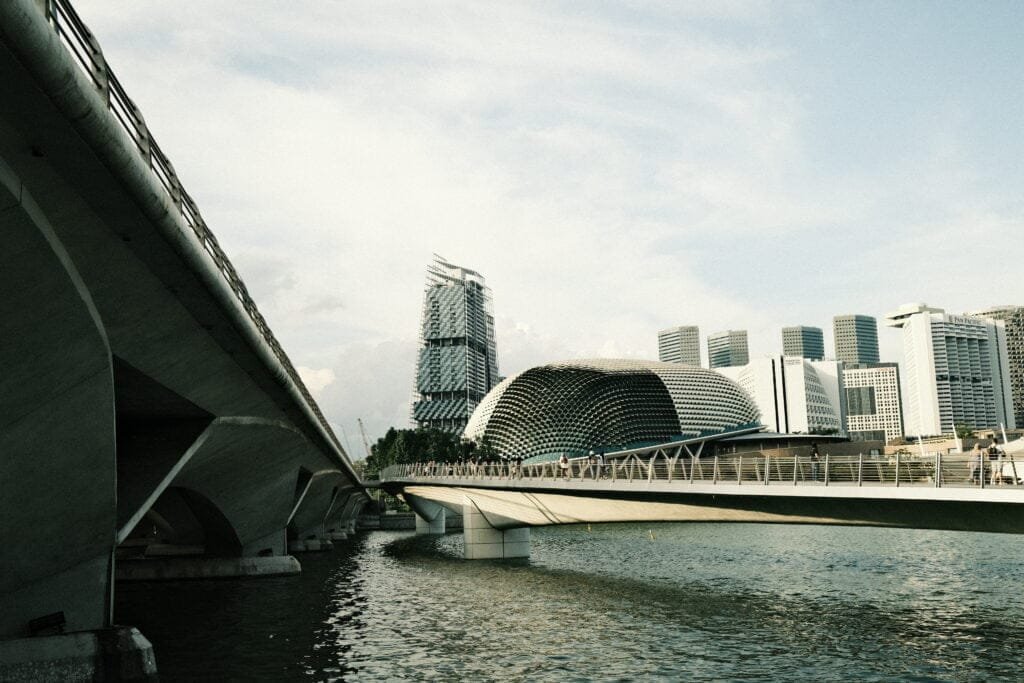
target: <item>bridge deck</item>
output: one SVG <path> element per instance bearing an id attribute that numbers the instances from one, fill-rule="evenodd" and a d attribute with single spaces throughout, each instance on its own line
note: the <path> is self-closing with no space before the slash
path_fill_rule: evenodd
<path id="1" fill-rule="evenodd" d="M 426 499 L 457 510 L 469 499 L 500 528 L 567 523 L 626 521 L 714 521 L 848 524 L 1024 533 L 1024 482 L 1014 473 L 1024 465 L 1009 459 L 977 462 L 968 456 L 896 457 L 859 456 L 823 458 L 817 463 L 805 456 L 779 458 L 760 455 L 741 455 L 703 459 L 655 457 L 629 458 L 597 466 L 575 460 L 564 470 L 555 463 L 521 466 L 506 463 L 490 465 L 402 465 L 383 471 L 380 486 L 394 493 Z"/>

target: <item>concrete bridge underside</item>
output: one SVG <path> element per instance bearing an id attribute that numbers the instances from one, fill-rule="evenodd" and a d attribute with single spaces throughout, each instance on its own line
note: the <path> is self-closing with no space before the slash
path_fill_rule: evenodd
<path id="1" fill-rule="evenodd" d="M 366 497 L 346 455 L 314 412 L 223 276 L 149 166 L 107 108 L 106 96 L 71 58 L 35 0 L 0 2 L 0 236 L 0 316 L 4 331 L 0 359 L 0 641 L 33 635 L 32 621 L 59 614 L 66 633 L 110 627 L 115 574 L 132 563 L 156 562 L 180 549 L 196 561 L 209 560 L 223 572 L 251 573 L 261 559 L 285 571 L 289 540 L 342 538 Z"/>
<path id="2" fill-rule="evenodd" d="M 428 502 L 461 513 L 468 502 L 478 509 L 492 527 L 499 530 L 559 524 L 621 522 L 714 522 L 783 523 L 916 528 L 1013 533 L 1024 533 L 1024 500 L 1017 489 L 905 488 L 874 486 L 797 487 L 717 484 L 697 485 L 656 482 L 641 484 L 600 481 L 567 483 L 516 481 L 465 482 L 393 481 L 383 483 L 386 489 L 407 498 L 418 513 Z"/>

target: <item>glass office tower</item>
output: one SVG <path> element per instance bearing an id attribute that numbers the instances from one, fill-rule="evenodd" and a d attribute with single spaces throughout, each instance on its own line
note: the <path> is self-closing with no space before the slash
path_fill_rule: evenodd
<path id="1" fill-rule="evenodd" d="M 805 326 L 794 326 L 782 328 L 783 350 L 783 356 L 800 357 L 810 360 L 822 360 L 824 356 L 823 332 L 821 328 Z"/>
<path id="2" fill-rule="evenodd" d="M 722 367 L 739 366 L 746 365 L 749 361 L 747 330 L 728 330 L 721 332 L 709 334 L 707 338 L 709 365 L 711 369 Z"/>
<path id="3" fill-rule="evenodd" d="M 659 361 L 685 364 L 698 367 L 701 365 L 699 331 L 698 326 L 680 326 L 658 331 Z"/>
<path id="4" fill-rule="evenodd" d="M 836 359 L 844 362 L 862 364 L 879 362 L 879 354 L 877 326 L 876 318 L 865 315 L 852 314 L 835 316 L 833 320 L 835 355 Z"/>

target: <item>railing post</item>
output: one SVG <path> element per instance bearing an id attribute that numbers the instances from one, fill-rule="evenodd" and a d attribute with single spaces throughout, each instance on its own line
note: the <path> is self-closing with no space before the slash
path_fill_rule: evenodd
<path id="1" fill-rule="evenodd" d="M 796 486 L 798 482 L 798 468 L 799 464 L 798 459 L 799 456 L 794 452 L 793 461 L 793 485 Z"/>
<path id="2" fill-rule="evenodd" d="M 764 455 L 764 465 L 765 473 L 764 484 L 767 486 L 770 480 L 770 460 L 768 455 Z"/>
<path id="3" fill-rule="evenodd" d="M 857 484 L 859 486 L 863 486 L 863 454 L 858 452 Z"/>
<path id="4" fill-rule="evenodd" d="M 657 455 L 650 457 L 648 464 L 648 475 L 647 479 L 649 484 L 653 480 L 654 474 L 654 465 Z"/>
<path id="5" fill-rule="evenodd" d="M 716 454 L 714 457 L 713 463 L 712 484 L 716 484 L 718 476 L 719 468 L 719 456 Z"/>
<path id="6" fill-rule="evenodd" d="M 935 456 L 935 467 L 934 484 L 936 488 L 941 487 L 941 452 L 936 451 Z"/>
<path id="7" fill-rule="evenodd" d="M 895 470 L 895 486 L 899 487 L 900 466 L 901 462 L 901 454 L 897 451 L 896 455 Z"/>
<path id="8" fill-rule="evenodd" d="M 829 486 L 830 467 L 829 469 L 830 461 L 830 454 L 826 453 L 824 461 L 824 486 Z"/>
<path id="9" fill-rule="evenodd" d="M 739 454 L 737 462 L 737 485 L 742 485 L 742 474 L 743 456 Z"/>

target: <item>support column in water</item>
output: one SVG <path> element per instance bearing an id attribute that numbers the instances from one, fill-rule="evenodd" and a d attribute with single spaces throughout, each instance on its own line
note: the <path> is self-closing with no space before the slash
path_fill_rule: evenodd
<path id="1" fill-rule="evenodd" d="M 492 526 L 472 501 L 467 498 L 463 505 L 464 555 L 465 559 L 502 559 L 530 557 L 530 531 L 528 527 L 500 530 Z"/>
<path id="2" fill-rule="evenodd" d="M 422 534 L 443 535 L 446 530 L 446 509 L 438 503 L 421 497 L 404 494 L 403 497 L 416 514 L 416 534 Z"/>
<path id="3" fill-rule="evenodd" d="M 434 518 L 428 520 L 416 513 L 416 532 L 419 536 L 420 534 L 443 535 L 446 530 L 446 515 L 443 507 L 439 506 L 439 509 Z"/>

